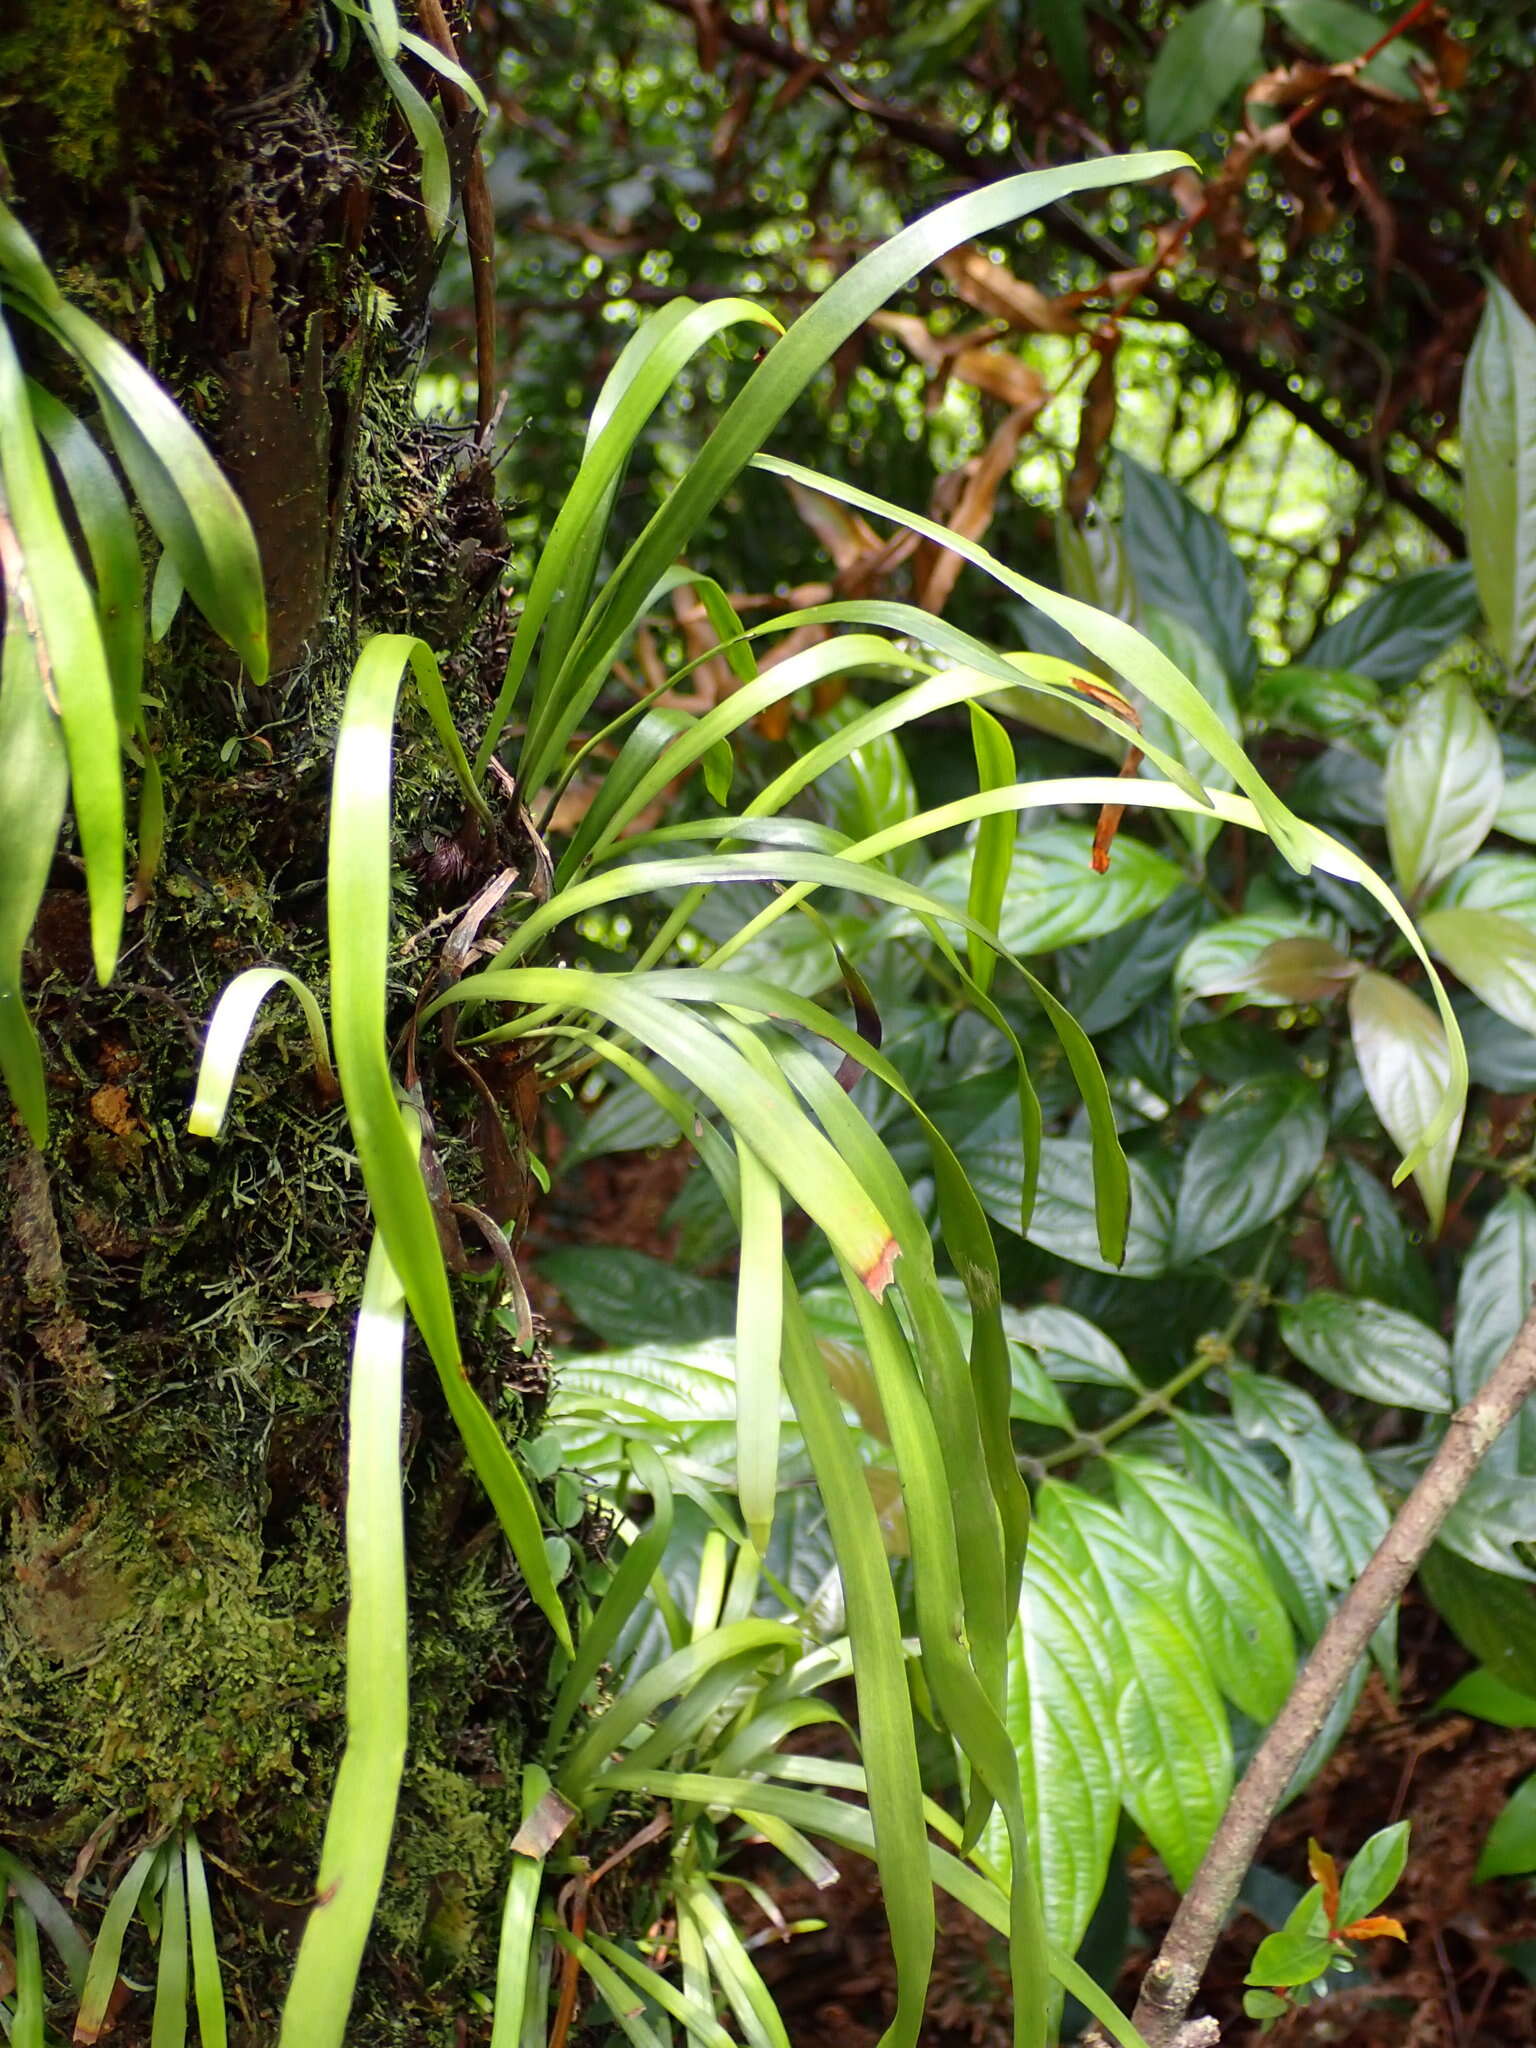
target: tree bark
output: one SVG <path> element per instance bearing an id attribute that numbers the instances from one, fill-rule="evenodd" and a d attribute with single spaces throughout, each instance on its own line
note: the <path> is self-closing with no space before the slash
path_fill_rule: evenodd
<path id="1" fill-rule="evenodd" d="M 24 0 L 0 35 L 0 73 L 27 86 L 0 114 L 0 184 L 67 291 L 141 354 L 208 434 L 241 490 L 263 549 L 275 674 L 257 691 L 184 605 L 145 679 L 170 807 L 166 857 L 153 899 L 135 914 L 114 985 L 91 982 L 82 879 L 65 843 L 36 930 L 32 1000 L 50 1073 L 54 1133 L 42 1155 L 0 1111 L 0 1390 L 10 1422 L 0 1453 L 8 1567 L 0 1578 L 0 1840 L 62 1892 L 74 1871 L 87 1934 L 132 1854 L 172 1826 L 196 1824 L 207 1856 L 236 2044 L 270 2043 L 313 1876 L 341 1728 L 343 1422 L 347 1355 L 369 1226 L 343 1116 L 309 1082 L 302 1030 L 276 999 L 256 1038 L 223 1141 L 190 1140 L 185 1124 L 203 1024 L 223 982 L 258 959 L 279 960 L 325 991 L 324 875 L 329 743 L 356 648 L 371 630 L 417 631 L 441 650 L 467 737 L 476 737 L 500 670 L 504 536 L 485 459 L 470 440 L 416 420 L 412 389 L 439 252 L 425 228 L 416 155 L 362 34 L 319 0 L 227 0 L 223 3 Z M 355 2039 L 373 2044 L 459 2042 L 466 1981 L 490 1982 L 498 1885 L 523 1734 L 540 1695 L 547 1638 L 458 1453 L 429 1373 L 412 1372 L 405 1425 L 412 1557 L 413 1743 L 373 1956 L 354 2013 Z M 405 712 L 396 763 L 397 813 L 423 855 L 462 823 L 429 741 Z M 466 1333 L 469 1370 L 515 1434 L 540 1383 L 483 1316 Z M 437 1107 L 439 1143 L 458 1193 L 474 1189 L 473 1109 L 448 1096 Z M 407 861 L 397 896 L 404 931 L 440 908 L 428 863 Z M 112 2038 L 129 2046 L 148 2038 L 144 1999 L 130 2002 Z M 61 362 L 37 349 L 31 368 L 83 410 Z M 457 176 L 473 144 L 462 116 L 448 125 Z M 124 1957 L 130 1975 L 154 1974 L 140 1929 Z M 475 890 L 458 863 L 447 901 Z"/>

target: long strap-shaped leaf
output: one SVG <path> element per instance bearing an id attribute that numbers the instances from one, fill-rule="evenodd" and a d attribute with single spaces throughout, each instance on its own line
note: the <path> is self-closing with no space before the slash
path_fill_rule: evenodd
<path id="1" fill-rule="evenodd" d="M 305 1927 L 282 2019 L 279 2048 L 340 2048 L 387 1861 L 408 1737 L 407 1605 L 400 1441 L 405 1314 L 404 1293 L 379 1233 L 370 1249 L 352 1356 L 349 1398 L 346 1528 L 349 1592 L 347 1627 L 346 1739 L 327 1820 L 314 1906 Z"/>
<path id="2" fill-rule="evenodd" d="M 20 297 L 23 310 L 48 329 L 80 363 L 95 390 L 113 444 L 148 519 L 176 563 L 183 582 L 207 620 L 244 661 L 255 683 L 265 682 L 268 664 L 265 597 L 254 534 L 237 496 L 198 434 L 158 381 L 126 348 L 61 294 L 35 244 L 9 208 L 0 201 L 0 282 Z"/>
<path id="3" fill-rule="evenodd" d="M 89 893 L 93 957 L 98 980 L 108 983 L 115 968 L 125 899 L 124 835 L 125 819 L 121 756 L 112 684 L 94 601 L 64 526 L 28 400 L 25 379 L 9 332 L 0 316 L 0 488 L 21 560 L 4 565 L 9 594 L 34 638 L 36 662 L 59 713 L 69 762 L 72 800 Z"/>
<path id="4" fill-rule="evenodd" d="M 521 761 L 522 780 L 528 787 L 544 776 L 600 689 L 613 655 L 635 623 L 659 575 L 683 552 L 730 484 L 840 345 L 898 290 L 950 249 L 1075 193 L 1163 175 L 1189 163 L 1180 152 L 1155 152 L 1030 173 L 1003 180 L 938 207 L 852 266 L 775 344 L 726 413 L 687 472 L 622 560 L 596 601 L 555 685 L 559 713 L 537 758 Z"/>
<path id="5" fill-rule="evenodd" d="M 417 1126 L 403 1124 L 388 1063 L 386 1035 L 390 897 L 390 793 L 393 720 L 403 671 L 408 663 L 463 786 L 470 780 L 431 652 L 410 636 L 388 635 L 371 639 L 355 664 L 337 737 L 329 844 L 328 908 L 332 981 L 332 1022 L 338 1076 L 371 1205 L 386 1249 L 440 1378 L 450 1411 L 533 1597 L 565 1648 L 571 1650 L 569 1627 L 546 1554 L 538 1512 L 529 1488 L 494 1420 L 464 1373 L 445 1268 L 417 1155 Z"/>
<path id="6" fill-rule="evenodd" d="M 210 1898 L 200 1847 L 194 1832 L 188 1829 L 184 1843 L 190 1945 L 193 1965 L 195 1999 L 201 2048 L 227 2048 L 227 2015 Z"/>
<path id="7" fill-rule="evenodd" d="M 35 1145 L 44 1145 L 48 1129 L 47 1087 L 40 1047 L 26 1010 L 22 979 L 22 958 L 45 889 L 66 802 L 69 769 L 59 723 L 48 704 L 33 642 L 19 603 L 8 604 L 0 656 L 0 1073 Z"/>
<path id="8" fill-rule="evenodd" d="M 815 1219 L 873 1294 L 880 1294 L 888 1282 L 896 1247 L 887 1222 L 846 1164 L 807 1119 L 786 1117 L 783 1102 L 742 1056 L 696 1019 L 657 999 L 624 975 L 601 975 L 573 969 L 514 969 L 477 975 L 440 995 L 422 1014 L 426 1019 L 450 1003 L 504 1001 L 591 1011 L 643 1041 L 700 1086 L 790 1194 Z"/>
<path id="9" fill-rule="evenodd" d="M 513 709 L 536 640 L 558 594 L 569 589 L 578 603 L 584 603 L 591 583 L 573 577 L 578 551 L 586 548 L 595 567 L 618 481 L 637 438 L 681 370 L 702 345 L 732 326 L 749 322 L 782 333 L 780 324 L 769 311 L 743 298 L 729 298 L 698 306 L 683 298 L 646 322 L 625 350 L 605 387 L 603 417 L 595 416 L 581 466 L 544 546 L 523 604 L 504 679 L 475 765 L 481 773 Z M 549 720 L 550 688 L 543 684 L 536 693 L 526 746 L 531 758 L 538 758 L 541 726 Z M 570 641 L 547 647 L 548 684 L 552 684 Z"/>
<path id="10" fill-rule="evenodd" d="M 520 2048 L 530 2001 L 538 1901 L 544 1873 L 545 1856 L 521 1852 L 514 1848 L 500 1931 L 491 2048 Z M 548 1774 L 540 1764 L 529 1764 L 523 1770 L 522 1822 L 526 1828 L 552 1787 Z"/>
<path id="11" fill-rule="evenodd" d="M 965 558 L 1043 613 L 1140 690 L 1224 766 L 1257 806 L 1266 830 L 1291 863 L 1305 873 L 1310 862 L 1299 821 L 1270 788 L 1201 693 L 1153 643 L 1126 622 L 1081 601 L 1058 594 L 1008 568 L 984 548 L 936 522 L 907 511 L 873 495 L 777 457 L 760 456 L 753 465 L 782 476 L 881 518 L 892 520 Z"/>
<path id="12" fill-rule="evenodd" d="M 873 1847 L 880 1873 L 897 1979 L 897 2007 L 879 2048 L 916 2048 L 936 1941 L 932 1889 L 924 1860 L 927 1852 L 922 1788 L 907 1680 L 901 1622 L 876 1512 L 864 1478 L 850 1427 L 841 1412 L 793 1281 L 785 1272 L 783 1378 L 806 1441 L 830 1528 L 843 1590 L 863 1752 L 867 1766 Z M 699 1123 L 691 1106 L 623 1048 L 599 1041 L 595 1049 L 655 1098 L 694 1143 L 728 1206 L 735 1211 L 739 1202 L 732 1149 L 712 1126 Z M 699 1984 L 699 1959 L 692 1954 L 690 1924 L 680 1901 L 679 1936 L 686 1983 Z"/>
<path id="13" fill-rule="evenodd" d="M 163 1852 L 159 1846 L 140 1851 L 116 1888 L 104 1914 L 92 1951 L 72 2038 L 76 2044 L 96 2043 L 105 2025 L 109 2004 L 117 1983 L 125 1935 L 144 1885 Z"/>

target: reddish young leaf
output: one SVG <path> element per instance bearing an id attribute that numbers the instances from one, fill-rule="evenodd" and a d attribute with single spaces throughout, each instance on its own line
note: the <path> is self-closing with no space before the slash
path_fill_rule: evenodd
<path id="1" fill-rule="evenodd" d="M 1364 1940 L 1387 1937 L 1406 1942 L 1406 1933 L 1401 1923 L 1394 1916 L 1376 1915 L 1360 1919 L 1339 1930 L 1343 1937 L 1353 1940 Z"/>
<path id="2" fill-rule="evenodd" d="M 1340 1879 L 1335 1859 L 1318 1844 L 1315 1839 L 1308 1838 L 1308 1869 L 1315 1882 L 1322 1886 L 1324 1907 L 1328 1928 L 1334 1932 L 1340 1892 Z"/>

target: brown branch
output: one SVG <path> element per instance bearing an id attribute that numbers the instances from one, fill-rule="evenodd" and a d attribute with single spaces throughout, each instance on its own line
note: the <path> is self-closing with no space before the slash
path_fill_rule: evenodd
<path id="1" fill-rule="evenodd" d="M 1284 1705 L 1244 1775 L 1153 1963 L 1145 1974 L 1133 2021 L 1149 2048 L 1177 2048 L 1188 2039 L 1185 2017 L 1243 1880 L 1301 1762 L 1378 1627 L 1405 1589 L 1441 1527 L 1503 1431 L 1536 1389 L 1536 1314 L 1533 1307 L 1500 1364 L 1477 1395 L 1453 1416 L 1434 1458 L 1396 1515 L 1376 1552 L 1329 1622 Z"/>
<path id="2" fill-rule="evenodd" d="M 1465 555 L 1464 535 L 1448 514 L 1390 469 L 1378 476 L 1371 448 L 1362 435 L 1329 416 L 1317 402 L 1291 390 L 1287 371 L 1267 362 L 1240 341 L 1226 317 L 1152 278 L 1141 287 L 1141 295 L 1164 319 L 1183 325 L 1193 338 L 1218 359 L 1239 384 L 1285 409 L 1345 462 L 1419 520 L 1456 558 Z M 924 149 L 957 174 L 978 185 L 1031 168 L 1026 159 L 974 148 L 965 132 L 927 119 L 895 104 L 862 93 L 829 62 L 818 67 L 812 86 L 871 120 L 898 139 Z M 1131 258 L 1069 206 L 1055 202 L 1034 215 L 1055 240 L 1117 273 L 1134 268 Z M 817 60 L 755 24 L 739 22 L 721 8 L 714 18 L 720 36 L 742 51 L 792 76 Z M 660 0 L 672 12 L 693 20 L 691 0 Z"/>
<path id="3" fill-rule="evenodd" d="M 495 414 L 496 311 L 495 306 L 495 220 L 478 134 L 471 140 L 462 196 L 475 311 L 477 390 L 477 433 L 482 444 L 490 441 Z M 419 0 L 418 15 L 428 38 L 449 62 L 460 63 L 457 48 L 440 0 Z M 472 105 L 465 91 L 451 79 L 439 78 L 439 91 L 446 111 L 455 119 L 467 119 Z"/>

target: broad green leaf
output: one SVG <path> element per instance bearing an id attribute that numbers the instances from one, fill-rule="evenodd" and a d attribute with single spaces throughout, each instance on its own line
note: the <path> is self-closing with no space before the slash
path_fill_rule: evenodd
<path id="1" fill-rule="evenodd" d="M 1300 1074 L 1265 1077 L 1233 1090 L 1198 1126 L 1185 1159 L 1178 1192 L 1174 1238 L 1174 1259 L 1183 1264 L 1242 1236 L 1285 1211 L 1315 1181 L 1327 1140 L 1328 1122 L 1319 1087 Z"/>
<path id="2" fill-rule="evenodd" d="M 665 1148 L 679 1141 L 676 1124 L 642 1087 L 619 1078 L 608 1086 L 589 1113 L 585 1115 L 570 1145 L 561 1157 L 557 1171 L 561 1174 L 590 1159 L 616 1152 Z"/>
<path id="3" fill-rule="evenodd" d="M 1529 1463 L 1528 1427 L 1508 1431 L 1472 1478 L 1441 1525 L 1438 1540 L 1460 1556 L 1491 1571 L 1513 1577 L 1536 1580 L 1536 1573 L 1526 1561 L 1529 1546 L 1536 1542 L 1536 1491 L 1522 1466 Z M 1425 1464 L 1430 1445 L 1402 1447 L 1397 1484 L 1404 1489 L 1416 1481 Z M 1389 1468 L 1394 1453 L 1387 1449 L 1373 1454 L 1378 1466 Z"/>
<path id="4" fill-rule="evenodd" d="M 1296 665 L 1261 670 L 1247 705 L 1250 722 L 1258 729 L 1293 731 L 1327 739 L 1345 740 L 1356 744 L 1379 723 L 1379 688 L 1370 678 L 1343 670 Z"/>
<path id="5" fill-rule="evenodd" d="M 1414 681 L 1435 657 L 1478 625 L 1480 608 L 1472 570 L 1466 563 L 1427 569 L 1395 580 L 1320 632 L 1306 651 L 1305 661 L 1314 668 L 1348 671 L 1371 678 L 1390 690 Z"/>
<path id="6" fill-rule="evenodd" d="M 606 1343 L 623 1349 L 652 1343 L 682 1345 L 729 1331 L 732 1319 L 731 1292 L 724 1282 L 699 1277 L 667 1262 L 618 1245 L 560 1246 L 540 1256 L 536 1269 L 557 1288 L 576 1317 Z"/>
<path id="7" fill-rule="evenodd" d="M 1110 1679 L 1124 1803 L 1182 1888 L 1187 1886 L 1225 1808 L 1232 1781 L 1232 1753 L 1226 1714 L 1177 1586 L 1111 1508 L 1076 1489 L 1052 1481 L 1040 1491 L 1040 1526 L 1057 1544 L 1065 1567 L 1098 1620 L 1110 1648 Z"/>
<path id="8" fill-rule="evenodd" d="M 1047 1302 L 1009 1316 L 1006 1327 L 1012 1341 L 1031 1346 L 1052 1378 L 1070 1383 L 1142 1391 L 1140 1383 L 1118 1345 L 1081 1314 Z"/>
<path id="9" fill-rule="evenodd" d="M 1376 45 L 1384 31 L 1383 19 L 1349 0 L 1269 0 L 1273 11 L 1302 45 L 1314 51 L 1329 63 L 1348 63 Z M 1372 83 L 1405 98 L 1415 98 L 1417 90 L 1410 49 L 1400 41 L 1381 51 L 1359 74 Z"/>
<path id="10" fill-rule="evenodd" d="M 1449 969 L 1493 1010 L 1528 1033 L 1536 1035 L 1536 931 L 1515 919 L 1492 910 L 1458 909 L 1428 912 L 1420 921 L 1425 941 Z"/>
<path id="11" fill-rule="evenodd" d="M 1118 837 L 1107 874 L 1096 875 L 1091 868 L 1092 831 L 1084 826 L 1061 824 L 1019 834 L 1013 843 L 999 930 L 1004 946 L 1024 957 L 1109 933 L 1159 907 L 1185 880 L 1178 866 L 1140 840 Z M 960 854 L 937 863 L 926 878 L 926 887 L 944 901 L 965 902 L 970 880 L 971 858 Z"/>
<path id="12" fill-rule="evenodd" d="M 1187 142 L 1213 125 L 1226 103 L 1262 70 L 1263 8 L 1252 0 L 1199 0 L 1164 37 L 1147 79 L 1145 94 L 1145 128 L 1149 139 L 1160 144 Z"/>
<path id="13" fill-rule="evenodd" d="M 1283 1930 L 1265 1937 L 1255 1953 L 1245 1982 L 1252 1985 L 1285 1987 L 1308 1984 L 1325 1974 L 1338 1953 L 1327 1935 L 1296 1933 Z"/>
<path id="14" fill-rule="evenodd" d="M 306 1923 L 282 2016 L 279 2048 L 340 2048 L 388 1860 L 409 1729 L 405 1542 L 400 1451 L 405 1323 L 404 1294 L 379 1233 L 370 1251 L 352 1353 L 348 1416 L 346 1535 L 348 1568 L 346 1738 L 328 1816 L 313 1907 Z"/>
<path id="15" fill-rule="evenodd" d="M 1172 1258 L 1173 1223 L 1171 1205 L 1161 1186 L 1135 1158 L 1128 1161 L 1131 1194 L 1129 1223 L 1124 1258 L 1117 1266 L 1102 1256 L 1094 1198 L 1094 1171 L 1091 1147 L 1082 1140 L 1045 1139 L 1041 1146 L 1038 1183 L 1028 1234 L 1029 1241 L 1073 1263 L 1101 1272 L 1121 1272 L 1129 1276 L 1148 1276 L 1163 1272 Z M 958 1147 L 961 1162 L 989 1216 L 1009 1229 L 1018 1229 L 1025 1163 L 1015 1142 Z"/>
<path id="16" fill-rule="evenodd" d="M 1476 856 L 1450 874 L 1432 896 L 1431 906 L 1435 911 L 1469 909 L 1494 912 L 1510 917 L 1536 932 L 1536 855 L 1489 853 Z"/>
<path id="17" fill-rule="evenodd" d="M 1411 1244 L 1396 1204 L 1365 1165 L 1344 1153 L 1330 1161 L 1321 1185 L 1330 1253 L 1346 1290 L 1409 1312 L 1423 1322 L 1432 1322 L 1438 1316 L 1438 1294 L 1423 1257 Z"/>
<path id="18" fill-rule="evenodd" d="M 1467 361 L 1460 405 L 1468 551 L 1494 646 L 1513 674 L 1521 674 L 1536 646 L 1536 326 L 1497 278 L 1489 278 L 1485 307 Z"/>
<path id="19" fill-rule="evenodd" d="M 1025 1569 L 1019 1622 L 1010 1635 L 1006 1719 L 1019 1756 L 1031 1849 L 1048 1935 L 1056 1948 L 1075 1953 L 1103 1889 L 1120 1808 L 1120 1769 L 1113 1736 L 1114 1707 L 1110 1651 L 1097 1619 L 1051 1539 L 1039 1530 L 1032 1535 Z M 995 1819 L 984 1838 L 988 1859 L 1006 1881 L 1011 1867 L 1006 1832 Z"/>
<path id="20" fill-rule="evenodd" d="M 1364 1456 L 1357 1445 L 1338 1434 L 1311 1396 L 1286 1382 L 1234 1368 L 1229 1372 L 1235 1423 L 1244 1436 L 1272 1443 L 1288 1461 L 1291 1506 L 1309 1537 L 1312 1559 L 1325 1584 L 1334 1591 L 1351 1587 L 1386 1531 L 1389 1519 Z M 1376 1638 L 1377 1655 L 1389 1661 L 1395 1633 L 1394 1620 L 1389 1617 Z"/>
<path id="21" fill-rule="evenodd" d="M 1372 970 L 1362 972 L 1350 987 L 1349 1008 L 1353 1044 L 1367 1093 L 1384 1128 L 1404 1153 L 1419 1144 L 1445 1094 L 1451 1064 L 1445 1034 L 1433 1011 L 1401 983 Z M 1448 1183 L 1462 1121 L 1460 1113 L 1414 1173 L 1433 1231 L 1437 1235 L 1444 1213 Z"/>
<path id="22" fill-rule="evenodd" d="M 1536 1774 L 1524 1780 L 1511 1795 L 1493 1823 L 1478 1859 L 1474 1875 L 1475 1882 L 1482 1883 L 1502 1876 L 1523 1875 L 1536 1870 Z"/>
<path id="23" fill-rule="evenodd" d="M 1314 1642 L 1326 1625 L 1330 1604 L 1315 1565 L 1308 1535 L 1301 1525 L 1280 1481 L 1231 1423 L 1208 1417 L 1192 1417 L 1179 1413 L 1175 1419 L 1183 1459 L 1192 1476 L 1246 1534 L 1264 1562 L 1270 1580 L 1304 1641 Z"/>
<path id="24" fill-rule="evenodd" d="M 1071 104 L 1080 111 L 1087 112 L 1092 90 L 1091 55 L 1086 0 L 1033 0 L 1033 13 L 1045 36 L 1047 47 L 1067 89 Z"/>
<path id="25" fill-rule="evenodd" d="M 1420 1565 L 1419 1578 L 1433 1605 L 1465 1648 L 1496 1676 L 1523 1692 L 1536 1694 L 1536 1597 L 1528 1583 L 1478 1567 L 1436 1542 Z"/>
<path id="26" fill-rule="evenodd" d="M 1385 779 L 1388 839 L 1395 875 L 1407 895 L 1426 889 L 1475 854 L 1492 826 L 1502 796 L 1503 766 L 1496 735 L 1468 686 L 1459 679 L 1449 677 L 1420 696 L 1389 747 Z"/>
<path id="27" fill-rule="evenodd" d="M 1319 1290 L 1300 1303 L 1283 1305 L 1279 1319 L 1280 1335 L 1287 1348 L 1328 1382 L 1379 1403 L 1444 1414 L 1453 1408 L 1449 1348 L 1441 1336 L 1414 1317 L 1375 1301 Z"/>
<path id="28" fill-rule="evenodd" d="M 1536 840 L 1536 769 L 1526 769 L 1512 774 L 1506 762 L 1504 789 L 1495 824 L 1500 832 L 1529 843 Z"/>
<path id="29" fill-rule="evenodd" d="M 1522 1188 L 1511 1188 L 1487 1214 L 1461 1266 L 1452 1344 L 1453 1389 L 1458 1402 L 1467 1402 L 1480 1390 L 1511 1344 L 1531 1305 L 1536 1284 L 1536 1203 Z"/>
<path id="30" fill-rule="evenodd" d="M 1337 1913 L 1337 1924 L 1346 1926 L 1375 1912 L 1386 1901 L 1401 1879 L 1408 1853 L 1410 1822 L 1400 1821 L 1373 1834 L 1351 1858 L 1342 1880 Z"/>
<path id="31" fill-rule="evenodd" d="M 1505 1728 L 1536 1729 L 1536 1696 L 1523 1692 L 1485 1668 L 1479 1668 L 1461 1678 L 1436 1704 L 1435 1711 L 1457 1711 Z"/>
<path id="32" fill-rule="evenodd" d="M 1184 624 L 1215 658 L 1215 678 L 1224 689 L 1225 709 L 1246 690 L 1253 674 L 1254 650 L 1247 628 L 1253 604 L 1244 573 L 1219 521 L 1203 510 L 1171 479 L 1121 453 L 1118 461 L 1124 500 L 1122 527 L 1125 548 L 1139 599 Z M 1165 648 L 1190 674 L 1194 673 L 1173 648 Z M 1258 13 L 1240 0 L 1235 12 Z M 1149 83 L 1149 120 L 1154 87 Z"/>
<path id="33" fill-rule="evenodd" d="M 1270 1721 L 1284 1704 L 1295 1674 L 1293 1639 L 1288 1617 L 1257 1552 L 1235 1524 L 1203 1490 L 1155 1459 L 1118 1453 L 1109 1459 L 1120 1509 L 1131 1532 L 1156 1557 L 1179 1588 L 1182 1603 L 1197 1627 L 1200 1646 L 1222 1691 L 1245 1713 L 1262 1724 Z"/>
<path id="34" fill-rule="evenodd" d="M 1057 956 L 1060 992 L 1085 1031 L 1097 1035 L 1124 1021 L 1166 987 L 1172 968 L 1197 930 L 1210 921 L 1212 912 L 1205 898 L 1191 886 L 1175 892 L 1156 911 L 1118 931 Z"/>
<path id="35" fill-rule="evenodd" d="M 1271 946 L 1298 938 L 1320 938 L 1317 923 L 1300 911 L 1293 913 L 1253 913 L 1211 925 L 1191 939 L 1180 956 L 1173 975 L 1174 988 L 1182 1002 L 1224 993 L 1241 993 L 1251 1002 L 1277 1008 L 1289 1000 L 1263 988 L 1256 967 Z"/>

